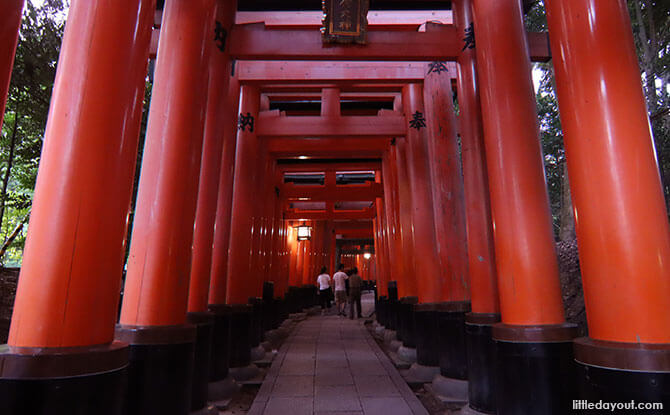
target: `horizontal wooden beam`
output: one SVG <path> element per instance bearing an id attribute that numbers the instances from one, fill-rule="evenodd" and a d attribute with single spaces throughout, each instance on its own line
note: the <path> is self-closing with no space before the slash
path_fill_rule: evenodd
<path id="1" fill-rule="evenodd" d="M 363 210 L 337 210 L 332 212 L 322 211 L 288 211 L 284 212 L 284 220 L 343 220 L 366 219 L 373 219 L 376 215 L 374 207 Z"/>
<path id="2" fill-rule="evenodd" d="M 390 92 L 368 92 L 363 91 L 359 92 L 341 92 L 340 95 L 342 101 L 364 101 L 387 102 L 392 102 L 395 98 L 400 96 L 400 93 Z M 322 96 L 321 89 L 315 89 L 308 91 L 280 92 L 268 92 L 263 95 L 267 95 L 271 102 L 280 101 L 294 101 L 305 100 L 320 101 Z"/>
<path id="3" fill-rule="evenodd" d="M 387 138 L 288 138 L 269 138 L 265 140 L 266 148 L 268 152 L 277 158 L 314 158 L 325 159 L 340 158 L 346 159 L 365 158 L 377 158 L 382 156 L 384 151 L 390 146 L 391 139 Z"/>
<path id="4" fill-rule="evenodd" d="M 381 161 L 367 161 L 363 162 L 352 162 L 330 163 L 307 163 L 285 164 L 278 164 L 277 168 L 280 172 L 284 172 L 288 173 L 293 172 L 345 172 L 368 171 L 377 171 L 381 169 Z"/>
<path id="5" fill-rule="evenodd" d="M 369 183 L 371 184 L 351 185 L 306 185 L 284 184 L 280 189 L 280 196 L 286 199 L 295 199 L 315 201 L 373 201 L 378 197 L 383 197 L 383 186 L 379 183 Z"/>
<path id="6" fill-rule="evenodd" d="M 288 83 L 329 83 L 339 85 L 349 83 L 398 83 L 423 82 L 427 71 L 425 62 L 376 62 L 342 61 L 316 62 L 312 61 L 242 61 L 237 64 L 236 72 L 240 83 L 269 83 L 275 84 Z M 455 79 L 457 73 L 456 64 L 449 62 L 447 66 L 450 76 Z"/>
<path id="7" fill-rule="evenodd" d="M 383 27 L 388 29 L 399 28 L 415 28 L 428 21 L 438 21 L 445 24 L 449 24 L 453 22 L 452 10 L 432 10 L 398 11 L 369 11 L 367 17 L 369 27 Z M 239 24 L 258 23 L 263 22 L 269 27 L 280 28 L 285 28 L 289 27 L 294 28 L 319 28 L 322 24 L 323 13 L 320 11 L 302 11 L 244 12 L 238 11 L 236 14 L 235 24 Z"/>
<path id="8" fill-rule="evenodd" d="M 339 232 L 335 232 L 339 235 L 345 239 L 358 238 L 373 238 L 374 234 L 373 230 L 357 229 L 349 230 Z"/>
<path id="9" fill-rule="evenodd" d="M 336 232 L 349 230 L 356 229 L 363 229 L 372 231 L 374 229 L 372 220 L 360 221 L 350 220 L 348 221 L 337 221 L 333 222 L 333 226 Z"/>
<path id="10" fill-rule="evenodd" d="M 291 84 L 274 84 L 270 82 L 259 86 L 262 93 L 291 93 L 295 92 L 306 93 L 318 93 L 325 88 L 339 88 L 341 92 L 372 93 L 392 93 L 399 94 L 405 84 L 401 83 L 363 83 L 351 84 L 343 83 L 339 84 L 326 82 L 322 84 L 293 83 Z"/>
<path id="11" fill-rule="evenodd" d="M 229 43 L 231 57 L 240 60 L 335 60 L 378 61 L 455 61 L 463 49 L 463 34 L 452 25 L 434 24 L 427 24 L 425 32 L 411 31 L 377 30 L 372 26 L 368 32 L 368 43 L 364 45 L 340 45 L 324 44 L 321 39 L 321 32 L 315 28 L 272 29 L 261 23 L 234 25 L 231 31 Z M 547 33 L 528 33 L 528 39 L 531 58 L 536 61 L 546 61 L 550 59 Z"/>
<path id="12" fill-rule="evenodd" d="M 395 137 L 404 136 L 406 132 L 406 122 L 403 115 L 390 115 L 382 117 L 374 116 L 344 116 L 340 117 L 318 116 L 302 116 L 298 117 L 282 116 L 273 111 L 259 114 L 257 135 L 261 137 L 300 137 L 304 138 L 315 137 Z"/>

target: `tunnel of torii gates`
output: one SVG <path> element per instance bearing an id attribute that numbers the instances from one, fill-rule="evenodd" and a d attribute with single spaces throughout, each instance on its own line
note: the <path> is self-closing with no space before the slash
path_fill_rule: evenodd
<path id="1" fill-rule="evenodd" d="M 370 12 L 367 45 L 323 45 L 319 34 L 321 12 L 237 12 L 232 1 L 168 0 L 157 14 L 155 0 L 74 0 L 71 5 L 62 46 L 8 343 L 0 356 L 0 395 L 4 414 L 186 414 L 204 407 L 209 386 L 248 369 L 263 332 L 275 329 L 286 315 L 313 304 L 315 278 L 322 265 L 332 274 L 339 260 L 360 268 L 377 285 L 377 320 L 417 352 L 418 364 L 437 367 L 443 377 L 468 380 L 471 409 L 502 414 L 560 414 L 575 399 L 670 402 L 670 234 L 625 0 L 546 1 L 549 33 L 525 33 L 522 1 L 459 0 L 443 11 Z M 575 338 L 575 326 L 565 322 L 531 78 L 531 61 L 553 60 L 575 214 L 589 330 L 589 337 Z M 0 94 L 4 108 L 23 0 L 0 2 Z M 154 83 L 127 268 L 123 285 L 124 256 L 148 64 L 156 52 Z M 311 238 L 298 242 L 299 226 L 310 228 Z M 453 93 L 459 98 L 455 116 Z"/>

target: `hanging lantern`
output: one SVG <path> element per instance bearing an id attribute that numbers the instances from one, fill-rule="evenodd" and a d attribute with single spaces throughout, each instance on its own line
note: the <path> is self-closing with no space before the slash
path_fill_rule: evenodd
<path id="1" fill-rule="evenodd" d="M 366 260 L 370 259 L 371 258 L 371 254 L 369 252 L 365 252 L 363 255 Z"/>
<path id="2" fill-rule="evenodd" d="M 297 240 L 299 241 L 310 240 L 311 238 L 311 227 L 306 225 L 301 225 L 297 227 Z"/>

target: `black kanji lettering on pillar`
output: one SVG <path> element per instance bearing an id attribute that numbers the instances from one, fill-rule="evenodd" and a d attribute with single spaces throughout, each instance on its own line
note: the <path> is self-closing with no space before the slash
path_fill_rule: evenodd
<path id="1" fill-rule="evenodd" d="M 242 131 L 246 131 L 246 127 L 249 126 L 249 132 L 253 132 L 254 130 L 254 118 L 248 111 L 246 115 L 240 113 L 238 121 L 238 129 Z"/>
<path id="2" fill-rule="evenodd" d="M 474 49 L 475 47 L 475 39 L 474 24 L 471 22 L 469 26 L 465 29 L 465 36 L 463 40 L 464 40 L 465 44 L 462 50 L 463 52 L 467 49 Z"/>
<path id="3" fill-rule="evenodd" d="M 432 73 L 436 73 L 439 74 L 443 72 L 448 72 L 448 68 L 445 61 L 434 61 L 429 64 L 429 67 L 428 74 Z"/>
<path id="4" fill-rule="evenodd" d="M 223 26 L 222 22 L 216 21 L 215 30 L 214 29 L 215 35 L 214 39 L 216 43 L 217 48 L 222 52 L 224 52 L 226 43 L 227 36 L 227 32 Z"/>
<path id="5" fill-rule="evenodd" d="M 413 115 L 412 113 L 412 118 L 409 123 L 410 128 L 414 128 L 418 130 L 419 130 L 423 127 L 426 127 L 426 121 L 422 112 L 418 111 L 416 111 Z"/>

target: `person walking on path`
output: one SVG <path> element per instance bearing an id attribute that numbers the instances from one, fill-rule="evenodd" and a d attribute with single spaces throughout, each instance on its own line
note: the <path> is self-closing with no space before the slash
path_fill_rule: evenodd
<path id="1" fill-rule="evenodd" d="M 317 283 L 319 287 L 319 295 L 322 311 L 322 315 L 325 314 L 325 309 L 331 307 L 330 301 L 331 293 L 331 279 L 327 272 L 327 268 L 322 266 L 320 273 L 317 278 Z"/>
<path id="2" fill-rule="evenodd" d="M 349 292 L 350 314 L 349 312 L 350 319 L 354 319 L 354 306 L 358 307 L 357 308 L 357 318 L 362 318 L 361 299 L 361 294 L 363 282 L 361 277 L 358 274 L 358 270 L 355 266 L 352 270 L 352 274 L 349 278 Z"/>
<path id="3" fill-rule="evenodd" d="M 335 288 L 335 294 L 336 304 L 338 311 L 338 315 L 345 316 L 346 298 L 346 281 L 348 278 L 347 274 L 343 271 L 344 265 L 340 264 L 337 272 L 333 275 L 333 280 Z"/>

